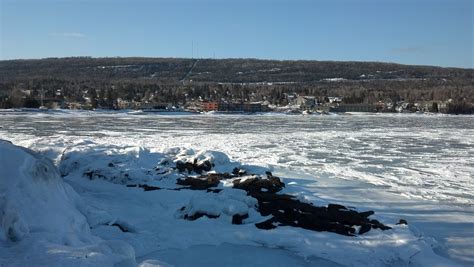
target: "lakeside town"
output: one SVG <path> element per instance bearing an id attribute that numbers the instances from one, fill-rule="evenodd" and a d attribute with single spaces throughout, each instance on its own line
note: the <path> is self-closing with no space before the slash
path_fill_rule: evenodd
<path id="1" fill-rule="evenodd" d="M 416 66 L 377 62 L 289 61 L 249 59 L 175 58 L 107 58 L 71 57 L 66 58 L 48 58 L 36 60 L 9 60 L 0 62 L 0 105 L 0 109 L 18 108 L 71 109 L 93 110 L 97 109 L 120 110 L 140 110 L 154 112 L 167 112 L 171 111 L 239 113 L 282 112 L 291 114 L 314 113 L 357 112 L 424 112 L 456 114 L 472 114 L 474 110 L 472 88 L 472 69 L 444 68 L 429 66 Z"/>
<path id="2" fill-rule="evenodd" d="M 322 114 L 344 112 L 365 112 L 412 113 L 416 112 L 431 113 L 472 113 L 474 105 L 464 103 L 460 105 L 451 99 L 444 101 L 426 101 L 412 102 L 400 100 L 384 99 L 373 103 L 346 103 L 343 96 L 313 96 L 294 93 L 284 93 L 282 103 L 275 104 L 268 100 L 254 101 L 247 99 L 207 99 L 200 96 L 196 98 L 188 98 L 173 103 L 156 101 L 156 94 L 137 95 L 134 99 L 129 100 L 114 96 L 111 90 L 84 90 L 81 97 L 72 101 L 63 96 L 63 89 L 56 89 L 53 94 L 49 93 L 47 98 L 43 90 L 16 90 L 13 94 L 0 96 L 0 100 L 3 104 L 2 108 L 22 107 L 29 108 L 52 109 L 91 110 L 100 109 L 123 110 L 139 110 L 147 112 L 191 112 L 195 113 L 206 112 L 242 113 L 282 112 L 292 114 L 308 114 L 317 113 Z"/>

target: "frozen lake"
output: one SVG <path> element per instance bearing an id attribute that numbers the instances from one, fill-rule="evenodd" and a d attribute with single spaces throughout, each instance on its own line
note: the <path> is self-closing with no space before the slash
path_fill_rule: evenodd
<path id="1" fill-rule="evenodd" d="M 396 114 L 320 116 L 260 115 L 159 115 L 134 113 L 52 112 L 45 113 L 29 112 L 0 111 L 0 138 L 53 156 L 79 140 L 89 139 L 101 144 L 122 144 L 146 147 L 160 151 L 172 147 L 184 147 L 222 151 L 235 160 L 272 169 L 275 174 L 287 178 L 298 178 L 312 194 L 332 202 L 375 210 L 377 214 L 406 218 L 413 231 L 435 238 L 441 245 L 434 249 L 440 254 L 454 259 L 460 263 L 468 265 L 474 264 L 474 193 L 474 116 L 402 115 Z"/>

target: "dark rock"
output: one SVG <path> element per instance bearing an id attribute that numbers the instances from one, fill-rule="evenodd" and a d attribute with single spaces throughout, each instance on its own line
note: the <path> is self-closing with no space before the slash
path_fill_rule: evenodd
<path id="1" fill-rule="evenodd" d="M 111 161 L 109 164 L 108 162 L 108 167 L 115 167 L 115 166 Z"/>
<path id="2" fill-rule="evenodd" d="M 176 163 L 176 167 L 180 173 L 181 172 L 188 171 L 188 173 L 190 173 L 192 172 L 194 168 L 192 163 L 187 162 L 185 163 L 181 161 L 177 161 Z"/>
<path id="3" fill-rule="evenodd" d="M 233 187 L 238 189 L 242 189 L 248 192 L 259 192 L 263 191 L 266 192 L 275 193 L 281 191 L 285 184 L 277 177 L 272 176 L 265 179 L 259 177 L 253 178 L 249 178 L 245 180 L 237 179 L 233 181 Z"/>
<path id="4" fill-rule="evenodd" d="M 208 194 L 210 192 L 214 193 L 218 193 L 222 191 L 224 189 L 207 189 Z"/>
<path id="5" fill-rule="evenodd" d="M 370 222 L 372 226 L 372 228 L 376 229 L 387 230 L 391 229 L 391 227 L 386 226 L 378 221 L 378 220 L 373 219 L 371 220 L 370 221 Z"/>
<path id="6" fill-rule="evenodd" d="M 275 224 L 302 228 L 315 231 L 327 231 L 349 236 L 354 236 L 356 231 L 354 225 L 359 225 L 362 227 L 358 234 L 363 234 L 373 228 L 378 229 L 386 230 L 391 228 L 382 224 L 376 220 L 369 220 L 367 217 L 371 212 L 360 213 L 337 204 L 329 204 L 328 207 L 318 207 L 308 203 L 304 203 L 287 194 L 277 194 L 269 192 L 262 192 L 248 191 L 250 195 L 258 200 L 258 210 L 262 216 L 273 216 L 272 218 L 264 222 L 255 225 L 261 229 L 272 229 L 276 227 Z"/>
<path id="7" fill-rule="evenodd" d="M 83 174 L 83 175 L 87 177 L 91 180 L 92 180 L 96 178 L 104 179 L 107 180 L 107 177 L 101 174 L 99 171 L 95 170 L 96 171 L 88 171 Z"/>
<path id="8" fill-rule="evenodd" d="M 240 169 L 236 167 L 236 168 L 233 169 L 232 174 L 235 176 L 242 176 L 247 174 L 247 171 L 242 169 Z"/>
<path id="9" fill-rule="evenodd" d="M 142 187 L 144 190 L 145 191 L 150 191 L 159 190 L 162 188 L 154 186 L 143 185 Z"/>
<path id="10" fill-rule="evenodd" d="M 205 178 L 197 178 L 187 177 L 183 180 L 184 179 L 178 179 L 177 182 L 178 185 L 188 186 L 189 189 L 196 190 L 206 190 L 212 187 L 216 187 L 219 183 L 219 179 L 216 177 L 212 176 L 208 176 Z"/>
<path id="11" fill-rule="evenodd" d="M 137 187 L 142 188 L 145 190 L 143 191 L 148 191 L 161 190 L 162 188 L 154 186 L 150 186 L 145 184 L 130 184 L 126 186 L 129 187 Z"/>
<path id="12" fill-rule="evenodd" d="M 202 163 L 203 164 L 198 164 L 195 168 L 195 172 L 200 174 L 203 171 L 207 172 L 211 170 L 212 168 L 212 163 L 211 165 L 210 161 L 207 160 Z"/>
<path id="13" fill-rule="evenodd" d="M 82 175 L 87 176 L 91 181 L 93 178 L 93 172 L 91 171 L 87 171 L 89 172 L 86 172 Z"/>
<path id="14" fill-rule="evenodd" d="M 237 175 L 238 175 L 238 174 L 240 170 L 239 168 L 235 167 L 232 172 L 232 174 Z"/>
<path id="15" fill-rule="evenodd" d="M 187 177 L 184 179 L 177 179 L 177 184 L 179 185 L 188 186 L 188 189 L 197 190 L 207 190 L 207 192 L 212 192 L 216 193 L 221 191 L 221 189 L 210 189 L 210 188 L 218 186 L 219 182 L 222 180 L 230 179 L 236 177 L 228 173 L 208 173 L 208 174 L 200 176 L 196 178 L 192 177 Z"/>
<path id="16" fill-rule="evenodd" d="M 408 225 L 408 222 L 404 219 L 400 219 L 398 223 L 396 224 L 399 225 Z"/>
<path id="17" fill-rule="evenodd" d="M 364 212 L 360 212 L 359 214 L 364 217 L 368 217 L 374 214 L 374 211 L 366 211 Z"/>
<path id="18" fill-rule="evenodd" d="M 191 162 L 187 162 L 177 161 L 176 164 L 176 168 L 179 172 L 183 172 L 186 171 L 189 173 L 196 172 L 194 173 L 200 174 L 205 171 L 206 172 L 210 171 L 213 167 L 210 161 L 207 160 L 200 164 L 199 165 L 196 158 L 191 164 Z"/>
<path id="19" fill-rule="evenodd" d="M 331 211 L 345 210 L 349 210 L 346 207 L 338 204 L 328 204 L 328 205 L 327 209 Z"/>
<path id="20" fill-rule="evenodd" d="M 232 220 L 232 224 L 234 224 L 238 225 L 242 224 L 243 220 L 248 218 L 250 216 L 247 214 L 242 215 L 236 214 L 234 216 L 233 214 Z"/>
<path id="21" fill-rule="evenodd" d="M 205 216 L 212 219 L 218 218 L 220 216 L 205 214 L 207 213 L 195 213 L 194 215 L 190 216 L 186 214 L 184 215 L 184 219 L 188 220 L 193 221 L 202 217 Z"/>
<path id="22" fill-rule="evenodd" d="M 166 174 L 168 171 L 166 169 L 162 171 L 160 171 L 161 169 L 160 168 L 156 168 L 156 170 L 155 168 L 156 174 L 161 175 Z"/>
<path id="23" fill-rule="evenodd" d="M 177 180 L 177 184 L 186 187 L 174 189 L 206 190 L 211 193 L 219 193 L 222 189 L 216 189 L 221 180 L 236 178 L 233 183 L 233 188 L 244 190 L 252 197 L 256 198 L 258 202 L 257 211 L 263 216 L 270 216 L 272 217 L 262 222 L 256 223 L 255 226 L 260 229 L 273 229 L 279 226 L 292 226 L 314 231 L 326 231 L 348 236 L 361 235 L 373 229 L 387 230 L 391 228 L 374 219 L 368 218 L 375 213 L 371 211 L 360 212 L 339 204 L 330 204 L 326 207 L 322 206 L 315 206 L 312 204 L 299 201 L 294 196 L 286 194 L 277 194 L 286 186 L 281 180 L 270 172 L 266 172 L 266 178 L 258 177 L 252 177 L 245 179 L 237 178 L 246 174 L 245 170 L 234 168 L 232 174 L 226 173 L 208 173 L 197 178 L 189 177 Z M 192 162 L 176 162 L 176 168 L 180 171 L 185 171 L 198 173 L 207 172 L 212 169 L 212 164 L 208 161 L 198 164 L 197 158 Z M 216 218 L 220 216 L 198 213 L 191 216 L 185 214 L 183 219 L 190 220 L 195 220 L 201 217 L 205 216 L 209 218 Z M 232 218 L 232 224 L 242 224 L 244 219 L 248 218 L 248 214 L 243 215 L 234 215 Z M 356 226 L 360 226 L 359 230 L 356 234 Z"/>
<path id="24" fill-rule="evenodd" d="M 224 180 L 234 178 L 234 176 L 228 173 L 209 173 L 203 176 L 201 176 L 199 177 L 205 179 L 208 178 L 215 178 L 219 180 Z"/>
<path id="25" fill-rule="evenodd" d="M 113 221 L 108 223 L 102 224 L 106 226 L 111 226 L 119 228 L 120 230 L 121 231 L 125 233 L 136 233 L 136 229 L 131 225 L 128 223 L 124 221 Z M 92 230 L 92 227 L 91 228 Z"/>
<path id="26" fill-rule="evenodd" d="M 260 229 L 267 230 L 274 229 L 278 227 L 274 225 L 274 220 L 272 219 L 270 219 L 263 222 L 257 223 L 256 222 L 255 226 Z"/>
<path id="27" fill-rule="evenodd" d="M 371 226 L 368 224 L 363 224 L 359 230 L 358 234 L 360 235 L 365 233 L 371 230 Z"/>

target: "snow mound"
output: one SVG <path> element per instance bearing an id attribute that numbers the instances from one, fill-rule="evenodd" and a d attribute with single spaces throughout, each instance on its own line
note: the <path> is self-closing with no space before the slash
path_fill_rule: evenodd
<path id="1" fill-rule="evenodd" d="M 92 142 L 84 142 L 68 149 L 64 153 L 59 168 L 62 176 L 77 174 L 84 176 L 90 179 L 101 179 L 110 181 L 119 184 L 126 184 L 132 181 L 147 182 L 160 179 L 171 171 L 171 166 L 160 165 L 160 162 L 167 162 L 167 158 L 163 153 L 152 152 L 148 149 L 142 147 L 130 146 L 98 145 Z"/>
<path id="2" fill-rule="evenodd" d="M 62 176 L 67 176 L 76 175 L 88 178 L 91 180 L 97 179 L 106 180 L 118 184 L 134 184 L 132 183 L 149 184 L 158 183 L 162 186 L 167 184 L 171 187 L 174 187 L 177 178 L 182 177 L 176 168 L 178 162 L 184 163 L 188 162 L 200 165 L 207 162 L 212 165 L 211 172 L 216 172 L 221 173 L 226 172 L 230 173 L 234 168 L 242 166 L 240 164 L 229 159 L 227 155 L 221 152 L 204 150 L 202 151 L 177 147 L 168 149 L 163 152 L 150 151 L 148 148 L 133 146 L 99 145 L 93 142 L 83 142 L 67 149 L 63 154 L 59 168 Z"/>
<path id="3" fill-rule="evenodd" d="M 126 264 L 135 264 L 134 251 L 128 244 L 121 241 L 103 241 L 90 233 L 90 228 L 86 218 L 83 214 L 85 208 L 79 196 L 68 184 L 64 183 L 53 163 L 48 159 L 28 149 L 16 146 L 0 139 L 0 265 L 28 265 L 32 264 L 49 265 L 99 265 L 121 263 Z"/>
<path id="4" fill-rule="evenodd" d="M 181 216 L 187 218 L 195 218 L 200 215 L 204 215 L 214 217 L 226 217 L 227 220 L 231 221 L 231 217 L 235 215 L 248 216 L 250 209 L 254 209 L 257 205 L 257 200 L 247 195 L 247 193 L 242 190 L 227 189 L 215 194 L 197 194 L 192 197 L 187 205 L 181 211 Z"/>
<path id="5" fill-rule="evenodd" d="M 213 171 L 220 173 L 230 173 L 234 168 L 242 166 L 237 162 L 231 160 L 225 153 L 217 151 L 213 151 L 207 150 L 197 151 L 193 149 L 177 147 L 166 150 L 165 153 L 171 157 L 174 162 L 195 162 L 199 165 L 207 161 L 211 163 L 213 167 Z"/>

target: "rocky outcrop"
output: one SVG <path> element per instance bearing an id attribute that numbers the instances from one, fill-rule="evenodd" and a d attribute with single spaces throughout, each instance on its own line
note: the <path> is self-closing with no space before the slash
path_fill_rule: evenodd
<path id="1" fill-rule="evenodd" d="M 193 172 L 199 174 L 210 171 L 212 169 L 213 165 L 210 161 L 206 160 L 202 163 L 198 163 L 197 159 L 193 159 L 195 160 L 192 162 L 187 162 L 177 161 L 176 164 L 176 168 L 179 172 L 183 172 L 187 171 L 189 174 Z"/>
<path id="2" fill-rule="evenodd" d="M 181 185 L 193 190 L 204 190 L 209 189 L 212 187 L 217 187 L 220 182 L 220 181 L 219 177 L 210 175 L 212 176 L 208 176 L 200 178 L 187 177 L 184 179 L 177 179 L 177 185 Z"/>
<path id="3" fill-rule="evenodd" d="M 326 207 L 322 206 L 315 206 L 310 203 L 305 203 L 298 200 L 293 196 L 288 194 L 278 194 L 286 186 L 278 177 L 273 176 L 271 172 L 267 172 L 265 178 L 259 176 L 239 177 L 247 173 L 240 170 L 234 170 L 232 174 L 225 173 L 221 174 L 216 173 L 204 175 L 197 177 L 188 177 L 184 179 L 178 179 L 177 184 L 193 190 L 206 190 L 211 191 L 217 189 L 211 189 L 218 186 L 221 180 L 229 179 L 233 179 L 233 188 L 238 189 L 245 190 L 249 196 L 253 197 L 258 201 L 257 210 L 262 216 L 273 216 L 269 219 L 255 224 L 258 229 L 273 229 L 279 226 L 289 226 L 302 228 L 315 231 L 326 231 L 348 236 L 353 236 L 357 234 L 363 234 L 373 229 L 387 230 L 391 228 L 374 219 L 368 218 L 375 213 L 371 211 L 359 212 L 338 204 L 330 204 Z M 232 224 L 242 224 L 244 220 L 248 217 L 248 214 L 241 215 L 237 214 L 232 217 Z M 210 218 L 217 218 L 214 214 L 198 213 L 184 219 L 194 220 L 203 216 Z"/>
<path id="4" fill-rule="evenodd" d="M 280 191 L 286 186 L 278 177 L 274 177 L 270 172 L 267 172 L 267 177 L 265 178 L 258 177 L 248 178 L 244 180 L 239 179 L 233 180 L 233 187 L 239 189 L 245 190 L 251 195 L 253 194 L 251 193 L 262 192 L 275 193 Z"/>
<path id="5" fill-rule="evenodd" d="M 404 219 L 400 219 L 398 223 L 396 224 L 399 225 L 408 225 L 408 222 Z"/>
<path id="6" fill-rule="evenodd" d="M 273 217 L 261 223 L 257 223 L 256 226 L 261 229 L 272 229 L 281 226 L 292 226 L 317 231 L 327 231 L 349 236 L 357 234 L 362 234 L 372 229 L 378 229 L 387 230 L 391 228 L 382 224 L 376 220 L 367 218 L 374 213 L 373 211 L 359 212 L 349 209 L 344 206 L 336 204 L 330 204 L 326 207 L 318 207 L 308 203 L 304 203 L 287 194 L 277 194 L 265 192 L 251 192 L 250 195 L 258 200 L 258 210 L 262 216 L 271 216 Z M 355 226 L 361 226 L 357 233 Z"/>
<path id="7" fill-rule="evenodd" d="M 187 177 L 183 179 L 178 179 L 176 184 L 184 186 L 189 189 L 196 190 L 209 190 L 214 187 L 217 187 L 221 180 L 225 180 L 235 178 L 246 174 L 246 171 L 241 169 L 235 168 L 231 174 L 227 173 L 208 173 L 204 175 L 197 177 Z"/>
<path id="8" fill-rule="evenodd" d="M 364 234 L 372 229 L 386 230 L 391 228 L 370 217 L 375 213 L 371 211 L 360 212 L 338 204 L 330 204 L 326 206 L 318 206 L 298 200 L 295 196 L 281 193 L 286 184 L 278 177 L 274 176 L 270 171 L 262 175 L 249 174 L 245 169 L 234 168 L 231 173 L 223 173 L 209 172 L 215 167 L 209 160 L 199 161 L 195 159 L 191 162 L 176 161 L 176 169 L 180 172 L 188 172 L 176 180 L 176 187 L 166 188 L 144 184 L 130 184 L 126 186 L 141 188 L 145 191 L 168 190 L 200 190 L 216 194 L 199 200 L 206 207 L 207 201 L 211 201 L 213 206 L 220 207 L 221 211 L 217 212 L 213 210 L 201 209 L 195 210 L 197 205 L 189 204 L 181 214 L 183 219 L 190 220 L 195 220 L 202 217 L 217 218 L 224 212 L 226 216 L 230 216 L 233 224 L 243 224 L 249 215 L 247 209 L 237 214 L 228 211 L 223 203 L 227 201 L 224 193 L 230 193 L 229 189 L 225 189 L 221 184 L 224 181 L 233 188 L 245 191 L 244 195 L 254 199 L 255 205 L 247 208 L 253 209 L 268 218 L 264 221 L 256 223 L 256 227 L 260 229 L 272 229 L 282 226 L 288 226 L 301 228 L 314 231 L 326 231 L 348 236 Z M 90 171 L 83 174 L 90 179 L 99 178 L 108 180 L 99 172 Z M 406 220 L 400 220 L 399 224 L 406 224 Z M 115 168 L 112 164 L 109 168 Z"/>

